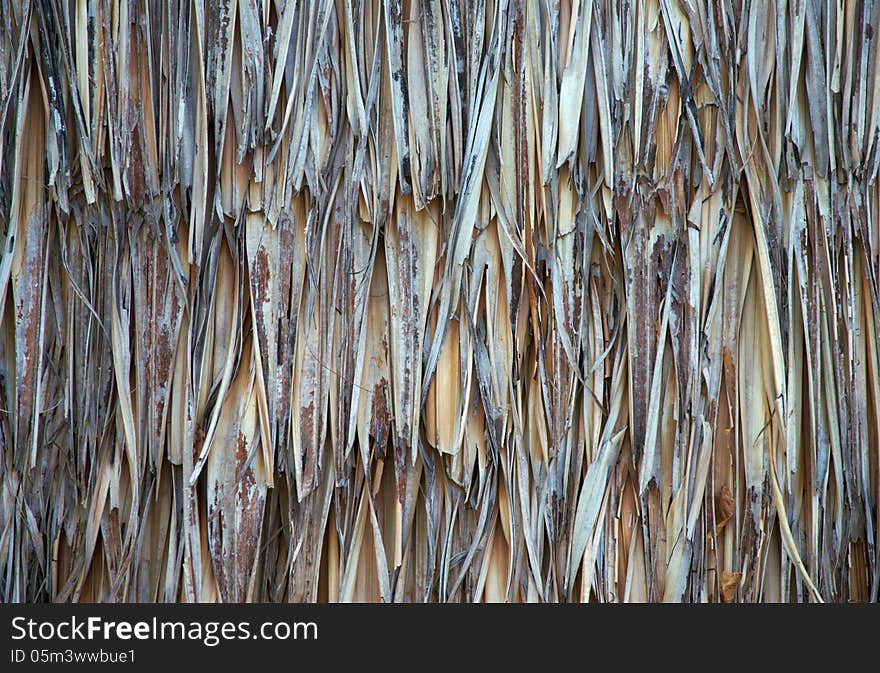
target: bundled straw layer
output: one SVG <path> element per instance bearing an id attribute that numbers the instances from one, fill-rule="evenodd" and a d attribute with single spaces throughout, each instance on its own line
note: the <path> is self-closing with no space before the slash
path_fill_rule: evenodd
<path id="1" fill-rule="evenodd" d="M 875 0 L 552 0 L 316 0 L 3 0 L 0 46 L 0 596 L 4 601 L 877 601 L 880 584 L 878 521 L 880 437 L 880 192 L 880 53 Z"/>

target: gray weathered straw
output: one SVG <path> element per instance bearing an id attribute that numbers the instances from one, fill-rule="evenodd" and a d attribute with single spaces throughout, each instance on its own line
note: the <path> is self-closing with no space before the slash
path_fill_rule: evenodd
<path id="1" fill-rule="evenodd" d="M 880 60 L 875 0 L 477 0 L 168 0 L 1 0 L 0 50 L 0 599 L 7 601 L 877 601 L 880 585 L 878 502 L 880 495 L 880 191 Z"/>

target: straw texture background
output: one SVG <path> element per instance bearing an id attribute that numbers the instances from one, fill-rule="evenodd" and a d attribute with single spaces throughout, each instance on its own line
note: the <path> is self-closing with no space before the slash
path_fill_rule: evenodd
<path id="1" fill-rule="evenodd" d="M 1 0 L 0 50 L 0 598 L 5 601 L 877 601 L 880 377 L 878 272 L 880 128 L 879 4 L 872 0 L 575 0 L 571 1 L 353 0 Z"/>

